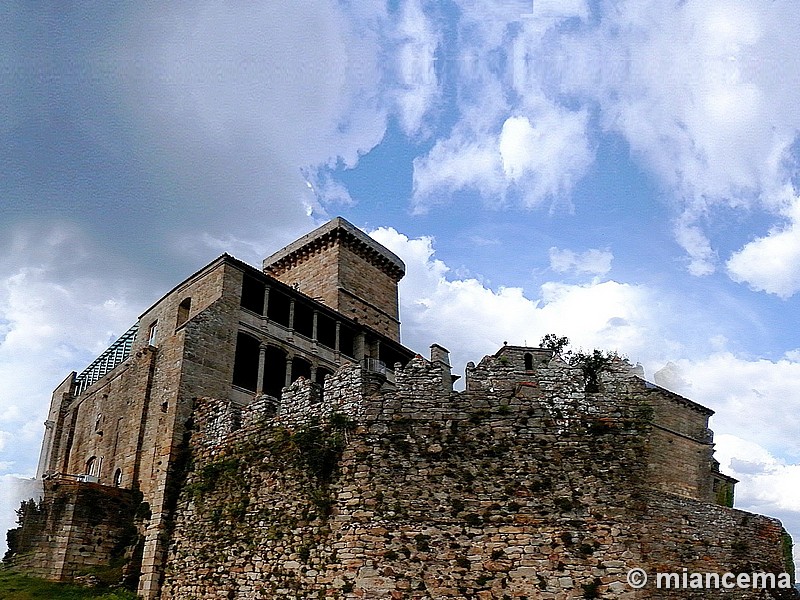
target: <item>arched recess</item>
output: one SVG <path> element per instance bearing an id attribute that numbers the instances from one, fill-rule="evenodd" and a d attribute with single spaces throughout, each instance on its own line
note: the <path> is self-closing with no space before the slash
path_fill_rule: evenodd
<path id="1" fill-rule="evenodd" d="M 310 362 L 300 357 L 295 356 L 292 361 L 292 367 L 291 382 L 297 380 L 300 376 L 310 380 L 311 378 L 311 368 L 312 366 Z"/>
<path id="2" fill-rule="evenodd" d="M 179 304 L 178 308 L 176 324 L 176 328 L 181 326 L 188 320 L 191 308 L 191 297 L 187 297 Z"/>
<path id="3" fill-rule="evenodd" d="M 263 390 L 264 394 L 280 399 L 282 390 L 286 383 L 287 353 L 278 347 L 272 346 L 268 346 L 266 350 L 263 380 Z"/>
<path id="4" fill-rule="evenodd" d="M 237 342 L 234 361 L 233 378 L 233 385 L 250 391 L 255 392 L 258 379 L 259 353 L 260 342 L 255 338 L 243 332 L 239 332 L 237 336 Z"/>
<path id="5" fill-rule="evenodd" d="M 322 367 L 318 367 L 316 371 L 315 382 L 321 385 L 324 385 L 324 381 L 325 377 L 333 374 L 332 370 Z"/>

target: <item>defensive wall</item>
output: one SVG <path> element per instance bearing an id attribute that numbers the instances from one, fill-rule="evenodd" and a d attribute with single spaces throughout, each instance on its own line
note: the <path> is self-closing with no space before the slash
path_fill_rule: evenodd
<path id="1" fill-rule="evenodd" d="M 684 403 L 685 416 L 664 425 L 655 425 L 658 402 L 684 402 L 648 384 L 623 367 L 602 375 L 599 392 L 586 393 L 585 374 L 546 351 L 509 347 L 467 368 L 465 392 L 454 392 L 446 352 L 435 346 L 431 362 L 418 357 L 396 372 L 396 384 L 387 387 L 380 375 L 351 364 L 326 378 L 324 390 L 302 378 L 285 391 L 280 402 L 265 396 L 243 409 L 228 401 L 198 399 L 189 451 L 192 458 L 177 502 L 162 593 L 162 598 L 517 598 L 727 598 L 725 591 L 633 589 L 625 583 L 625 573 L 635 566 L 649 571 L 784 572 L 783 531 L 778 521 L 713 504 L 706 496 L 712 491 L 697 475 L 704 468 L 708 479 L 713 471 L 706 427 L 708 415 Z M 685 444 L 685 456 L 701 466 L 686 471 L 681 461 L 659 465 L 661 444 Z M 736 590 L 735 598 L 795 598 L 790 590 Z"/>

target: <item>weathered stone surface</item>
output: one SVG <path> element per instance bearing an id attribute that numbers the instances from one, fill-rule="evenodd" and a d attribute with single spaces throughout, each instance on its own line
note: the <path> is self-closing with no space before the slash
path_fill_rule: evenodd
<path id="1" fill-rule="evenodd" d="M 651 389 L 625 372 L 609 375 L 600 394 L 583 393 L 581 374 L 557 359 L 538 364 L 535 371 L 521 372 L 513 362 L 490 357 L 470 371 L 467 391 L 457 394 L 443 389 L 441 366 L 418 358 L 397 372 L 397 387 L 363 397 L 359 367 L 344 367 L 327 380 L 324 395 L 305 382 L 296 383 L 285 397 L 294 409 L 260 421 L 245 418 L 222 438 L 213 420 L 220 403 L 209 398 L 198 401 L 192 445 L 194 467 L 181 494 L 163 594 L 164 598 L 214 598 L 221 594 L 239 598 L 575 598 L 718 597 L 715 591 L 633 589 L 624 582 L 628 570 L 638 566 L 650 572 L 686 569 L 720 572 L 742 569 L 783 572 L 780 524 L 776 521 L 658 490 L 657 473 L 650 464 L 653 436 Z M 322 478 L 308 453 L 335 440 L 336 465 Z M 737 590 L 736 598 L 758 598 L 760 593 Z M 310 431 L 319 433 L 314 446 L 304 446 Z"/>
<path id="2" fill-rule="evenodd" d="M 464 392 L 454 392 L 447 350 L 434 344 L 429 362 L 398 343 L 397 282 L 403 271 L 402 261 L 347 224 L 337 220 L 265 261 L 266 274 L 225 254 L 175 287 L 141 316 L 131 355 L 86 389 L 76 389 L 74 372 L 54 391 L 39 471 L 51 478 L 42 510 L 27 523 L 26 548 L 15 560 L 55 579 L 72 579 L 123 554 L 129 571 L 140 573 L 139 594 L 146 599 L 165 598 L 630 598 L 651 597 L 649 590 L 635 591 L 624 580 L 630 567 L 783 570 L 779 522 L 714 505 L 731 501 L 734 481 L 716 471 L 708 409 L 642 380 L 631 365 L 617 360 L 587 384 L 586 374 L 545 349 L 504 346 L 495 355 L 467 365 Z M 119 501 L 121 513 L 94 526 L 87 505 L 112 506 Z M 52 487 L 68 479 L 73 487 Z M 693 597 L 685 589 L 674 597 Z"/>

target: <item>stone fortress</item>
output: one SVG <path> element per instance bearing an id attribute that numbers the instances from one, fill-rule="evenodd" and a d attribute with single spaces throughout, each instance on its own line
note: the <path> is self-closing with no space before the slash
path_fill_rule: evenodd
<path id="1" fill-rule="evenodd" d="M 182 282 L 147 310 L 132 328 L 80 374 L 73 372 L 54 390 L 37 474 L 44 482 L 44 500 L 26 505 L 20 529 L 10 531 L 9 564 L 47 579 L 126 584 L 146 599 L 246 598 L 415 598 L 420 599 L 713 598 L 730 590 L 635 589 L 626 582 L 626 572 L 636 567 L 655 572 L 783 572 L 791 570 L 791 542 L 777 520 L 732 509 L 734 480 L 719 472 L 708 422 L 712 410 L 648 382 L 626 361 L 614 360 L 592 373 L 567 361 L 552 349 L 506 346 L 465 369 L 464 391 L 455 391 L 447 349 L 433 344 L 428 360 L 400 344 L 397 284 L 404 274 L 403 261 L 345 220 L 338 217 L 265 259 L 260 271 L 225 254 Z M 735 598 L 794 598 L 791 589 L 736 590 Z"/>

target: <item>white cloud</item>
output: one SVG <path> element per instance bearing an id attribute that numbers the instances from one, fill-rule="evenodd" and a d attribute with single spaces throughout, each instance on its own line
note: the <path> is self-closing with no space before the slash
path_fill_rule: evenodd
<path id="1" fill-rule="evenodd" d="M 526 206 L 533 207 L 545 201 L 567 201 L 569 194 L 593 160 L 593 153 L 589 148 L 586 133 L 588 111 L 572 112 L 547 102 L 539 102 L 536 109 L 531 109 L 528 114 L 509 117 L 495 128 L 477 132 L 465 124 L 460 125 L 451 137 L 437 142 L 433 149 L 425 156 L 414 160 L 414 207 L 417 212 L 424 212 L 432 205 L 443 202 L 455 191 L 472 189 L 480 193 L 488 204 L 505 205 L 509 193 L 515 193 Z"/>
<path id="2" fill-rule="evenodd" d="M 573 272 L 577 274 L 588 274 L 600 276 L 606 275 L 610 271 L 613 258 L 612 252 L 608 250 L 591 249 L 579 254 L 571 250 L 553 247 L 549 249 L 550 268 L 559 273 Z"/>
<path id="3" fill-rule="evenodd" d="M 400 17 L 395 34 L 398 40 L 397 65 L 397 80 L 398 84 L 397 101 L 400 122 L 406 134 L 413 136 L 423 130 L 423 119 L 440 97 L 441 91 L 435 68 L 435 54 L 441 42 L 441 38 L 424 11 L 421 0 L 407 0 L 400 10 Z"/>
<path id="4" fill-rule="evenodd" d="M 493 353 L 506 341 L 511 344 L 537 346 L 544 334 L 553 332 L 570 337 L 575 347 L 601 347 L 638 355 L 649 345 L 648 335 L 654 335 L 660 326 L 648 307 L 653 306 L 652 294 L 647 288 L 609 281 L 578 285 L 549 282 L 541 286 L 537 299 L 527 298 L 522 289 L 508 287 L 491 290 L 475 279 L 448 278 L 451 269 L 435 257 L 433 239 L 426 237 L 411 239 L 389 227 L 372 231 L 371 236 L 404 259 L 407 269 L 406 277 L 400 283 L 401 316 L 404 343 L 412 348 L 423 349 L 433 343 L 443 344 L 453 352 L 451 364 L 459 370 L 469 361 L 477 361 L 486 354 Z M 459 327 L 458 323 L 469 323 L 470 327 Z"/>
<path id="5" fill-rule="evenodd" d="M 502 127 L 498 145 L 506 181 L 520 186 L 527 205 L 534 206 L 546 199 L 567 198 L 577 182 L 584 174 L 594 158 L 587 141 L 588 110 L 571 111 L 546 103 L 540 110 L 531 111 L 530 116 L 519 116 L 507 118 Z"/>
<path id="6" fill-rule="evenodd" d="M 413 208 L 420 213 L 447 201 L 458 191 L 476 191 L 489 205 L 502 206 L 513 200 L 531 208 L 547 201 L 569 204 L 569 195 L 594 161 L 595 127 L 624 136 L 635 159 L 654 173 L 675 205 L 674 238 L 686 253 L 688 272 L 699 277 L 716 271 L 719 260 L 710 232 L 722 209 L 761 209 L 785 218 L 785 189 L 790 180 L 785 164 L 795 162 L 792 145 L 800 129 L 800 55 L 796 53 L 794 32 L 800 29 L 800 15 L 790 1 L 755 4 L 739 0 L 694 0 L 675 5 L 649 0 L 644 2 L 598 5 L 591 20 L 586 2 L 534 2 L 532 12 L 485 2 L 463 3 L 459 24 L 456 109 L 459 117 L 447 137 L 439 138 L 428 154 L 415 160 Z M 800 283 L 795 264 L 795 218 L 788 225 L 750 243 L 732 257 L 727 272 L 755 288 L 784 296 L 795 293 Z M 788 259 L 771 261 L 769 272 L 761 276 L 756 270 L 774 249 Z"/>
<path id="7" fill-rule="evenodd" d="M 414 160 L 414 186 L 412 203 L 416 212 L 425 212 L 435 205 L 447 202 L 456 191 L 476 191 L 488 205 L 498 206 L 514 201 L 530 208 L 546 202 L 569 204 L 569 195 L 595 158 L 588 139 L 589 111 L 585 108 L 572 109 L 552 99 L 542 89 L 538 70 L 529 68 L 529 55 L 537 52 L 546 32 L 567 16 L 580 16 L 586 12 L 582 2 L 554 12 L 544 7 L 544 16 L 536 6 L 534 13 L 521 12 L 519 7 L 501 3 L 464 3 L 459 24 L 459 60 L 449 67 L 456 73 L 458 119 L 447 137 L 439 138 L 428 154 Z M 519 42 L 522 38 L 537 48 L 523 47 Z M 520 34 L 523 23 L 530 27 L 525 34 Z"/>
<path id="8" fill-rule="evenodd" d="M 700 220 L 714 217 L 714 209 L 721 205 L 737 208 L 752 206 L 756 200 L 769 210 L 774 210 L 786 178 L 777 158 L 785 155 L 800 126 L 800 116 L 795 108 L 799 99 L 800 61 L 795 50 L 795 33 L 800 26 L 796 8 L 790 1 L 756 4 L 735 0 L 722 1 L 698 0 L 672 5 L 654 1 L 625 3 L 603 13 L 600 25 L 594 33 L 570 33 L 561 40 L 562 89 L 598 100 L 600 121 L 605 129 L 621 133 L 631 146 L 632 153 L 652 169 L 670 191 L 685 204 L 675 226 L 676 239 L 689 255 L 689 272 L 702 276 L 716 269 L 716 255 Z"/>
<path id="9" fill-rule="evenodd" d="M 794 204 L 788 212 L 789 223 L 772 229 L 766 236 L 755 239 L 733 254 L 726 264 L 731 278 L 738 282 L 748 283 L 753 289 L 777 295 L 782 298 L 787 298 L 800 291 L 800 198 L 794 198 Z"/>
<path id="10" fill-rule="evenodd" d="M 75 230 L 55 227 L 25 232 L 18 229 L 0 260 L 0 321 L 3 325 L 0 341 L 0 378 L 3 382 L 3 393 L 0 398 L 0 461 L 9 469 L 32 475 L 37 461 L 52 389 L 71 371 L 82 368 L 134 322 L 142 305 L 129 303 L 127 289 L 118 278 L 108 277 L 102 281 L 95 277 L 89 249 Z"/>
<path id="11" fill-rule="evenodd" d="M 800 441 L 797 436 L 800 425 L 800 405 L 796 391 L 800 386 L 800 362 L 786 358 L 777 361 L 744 359 L 729 352 L 717 352 L 702 358 L 676 360 L 668 367 L 669 378 L 662 380 L 665 386 L 715 410 L 712 427 L 718 432 L 732 435 L 756 443 L 775 455 L 788 460 L 800 461 Z"/>

